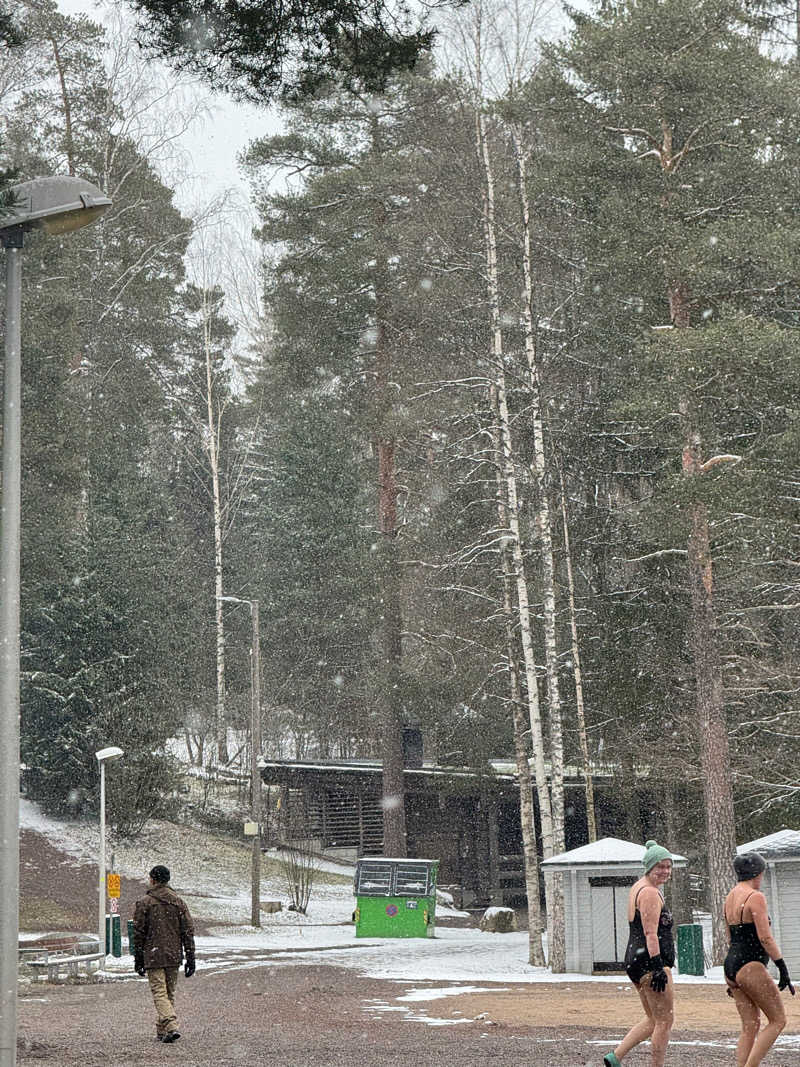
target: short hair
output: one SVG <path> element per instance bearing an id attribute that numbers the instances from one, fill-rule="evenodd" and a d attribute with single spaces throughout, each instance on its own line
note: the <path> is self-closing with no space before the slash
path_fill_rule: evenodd
<path id="1" fill-rule="evenodd" d="M 150 870 L 149 875 L 154 881 L 161 884 L 167 884 L 170 880 L 170 871 L 165 865 L 156 865 Z"/>

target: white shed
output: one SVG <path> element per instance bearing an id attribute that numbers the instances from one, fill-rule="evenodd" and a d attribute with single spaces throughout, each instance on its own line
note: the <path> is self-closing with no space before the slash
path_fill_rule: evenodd
<path id="1" fill-rule="evenodd" d="M 580 973 L 617 972 L 624 971 L 624 956 L 628 935 L 627 905 L 629 888 L 642 874 L 643 845 L 614 838 L 605 838 L 542 861 L 542 871 L 562 872 L 564 876 L 565 936 L 566 971 Z M 686 867 L 686 861 L 683 856 L 673 855 L 674 867 Z"/>
<path id="2" fill-rule="evenodd" d="M 800 914 L 800 831 L 783 829 L 772 834 L 744 844 L 736 848 L 739 854 L 755 851 L 762 855 L 767 864 L 762 889 L 767 899 L 773 933 L 781 949 L 791 975 L 800 977 L 800 924 L 797 919 Z"/>

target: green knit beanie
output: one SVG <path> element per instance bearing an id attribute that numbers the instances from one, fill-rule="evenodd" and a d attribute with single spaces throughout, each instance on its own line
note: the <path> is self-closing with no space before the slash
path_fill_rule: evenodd
<path id="1" fill-rule="evenodd" d="M 654 840 L 648 840 L 645 845 L 645 852 L 642 859 L 642 862 L 645 874 L 651 870 L 655 865 L 663 860 L 672 860 L 671 853 L 664 847 L 660 845 Z"/>

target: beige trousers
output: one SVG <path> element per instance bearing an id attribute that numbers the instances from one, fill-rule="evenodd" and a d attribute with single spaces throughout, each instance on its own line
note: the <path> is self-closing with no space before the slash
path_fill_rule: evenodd
<path id="1" fill-rule="evenodd" d="M 173 968 L 157 968 L 148 970 L 147 974 L 157 1017 L 156 1025 L 157 1035 L 162 1036 L 178 1029 L 174 1003 L 178 972 L 178 967 Z"/>

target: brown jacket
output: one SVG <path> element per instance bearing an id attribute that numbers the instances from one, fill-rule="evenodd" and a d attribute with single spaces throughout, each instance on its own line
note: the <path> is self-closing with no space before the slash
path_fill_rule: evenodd
<path id="1" fill-rule="evenodd" d="M 165 885 L 151 887 L 145 896 L 136 902 L 134 916 L 134 954 L 137 961 L 141 959 L 146 969 L 175 968 L 180 967 L 184 952 L 187 960 L 194 961 L 195 953 L 193 920 L 185 903 L 172 889 Z"/>

